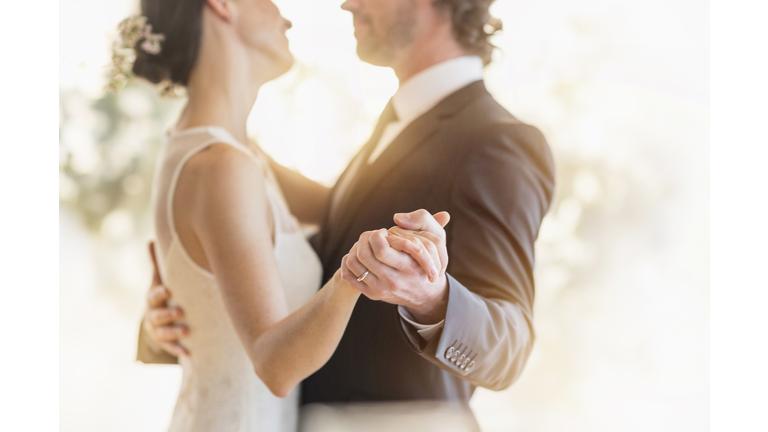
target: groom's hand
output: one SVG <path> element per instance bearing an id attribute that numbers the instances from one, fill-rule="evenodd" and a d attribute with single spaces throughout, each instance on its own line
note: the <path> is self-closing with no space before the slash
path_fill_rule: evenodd
<path id="1" fill-rule="evenodd" d="M 424 324 L 434 324 L 444 319 L 448 298 L 447 279 L 444 272 L 447 265 L 447 256 L 444 225 L 448 223 L 449 215 L 443 211 L 433 216 L 423 209 L 412 213 L 395 215 L 395 221 L 399 226 L 388 231 L 382 230 L 363 233 L 348 255 L 342 260 L 342 277 L 354 287 L 373 300 L 379 300 L 406 307 L 418 322 Z M 412 258 L 409 254 L 401 251 L 408 248 L 397 247 L 398 239 L 404 239 L 424 245 L 425 259 L 428 255 L 437 257 L 432 259 L 440 268 L 433 277 L 423 269 L 421 264 Z M 367 271 L 370 273 L 360 282 L 356 280 Z"/>
<path id="2" fill-rule="evenodd" d="M 171 296 L 170 292 L 162 283 L 158 268 L 154 242 L 150 242 L 149 247 L 150 254 L 154 268 L 152 286 L 147 296 L 147 307 L 143 324 L 145 330 L 158 345 L 168 352 L 178 357 L 190 355 L 188 351 L 179 343 L 179 339 L 188 335 L 189 331 L 187 327 L 174 321 L 183 318 L 183 310 L 177 307 L 169 308 L 167 302 Z"/>

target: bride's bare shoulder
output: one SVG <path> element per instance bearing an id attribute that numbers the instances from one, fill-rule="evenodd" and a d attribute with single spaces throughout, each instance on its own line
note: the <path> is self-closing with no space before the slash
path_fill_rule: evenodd
<path id="1" fill-rule="evenodd" d="M 242 202 L 245 197 L 250 201 L 254 199 L 263 198 L 264 188 L 264 178 L 260 167 L 252 155 L 231 145 L 223 143 L 216 143 L 197 153 L 188 160 L 183 169 L 179 178 L 177 188 L 178 192 L 188 191 L 182 195 L 195 198 L 196 204 L 222 203 L 223 200 L 229 201 L 233 200 Z"/>

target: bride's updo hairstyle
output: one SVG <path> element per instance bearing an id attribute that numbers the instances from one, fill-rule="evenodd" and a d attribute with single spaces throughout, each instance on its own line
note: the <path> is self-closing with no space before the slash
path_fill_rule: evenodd
<path id="1" fill-rule="evenodd" d="M 147 19 L 147 23 L 151 25 L 153 32 L 163 34 L 162 49 L 157 55 L 151 54 L 140 48 L 143 38 L 137 42 L 135 47 L 136 57 L 132 70 L 135 75 L 142 77 L 155 84 L 165 81 L 169 81 L 176 85 L 186 86 L 192 69 L 195 64 L 201 44 L 202 30 L 203 8 L 206 0 L 141 0 L 141 12 Z"/>

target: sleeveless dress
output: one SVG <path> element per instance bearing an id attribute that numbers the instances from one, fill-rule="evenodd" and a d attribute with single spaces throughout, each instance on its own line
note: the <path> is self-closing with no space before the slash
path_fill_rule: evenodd
<path id="1" fill-rule="evenodd" d="M 248 154 L 258 163 L 264 175 L 267 195 L 274 219 L 274 252 L 290 313 L 309 301 L 319 288 L 322 275 L 321 264 L 290 212 L 264 154 L 256 154 L 239 142 L 222 127 L 196 127 L 170 136 L 160 152 L 153 184 L 152 200 L 159 251 L 158 264 L 162 280 L 172 293 L 172 304 L 182 307 L 186 313 L 183 321 L 192 330 L 182 343 L 190 350 L 191 356 L 179 359 L 183 370 L 182 384 L 169 430 L 186 432 L 295 431 L 297 426 L 299 387 L 284 399 L 274 396 L 257 376 L 233 326 L 223 303 L 214 275 L 194 262 L 182 245 L 174 226 L 172 204 L 177 181 L 186 162 L 194 155 L 215 143 L 228 144 Z"/>

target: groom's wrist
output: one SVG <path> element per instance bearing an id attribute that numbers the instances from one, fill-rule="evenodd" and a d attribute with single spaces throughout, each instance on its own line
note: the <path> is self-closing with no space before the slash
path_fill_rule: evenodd
<path id="1" fill-rule="evenodd" d="M 431 290 L 431 294 L 427 297 L 419 304 L 407 306 L 408 311 L 409 311 L 417 323 L 428 325 L 436 324 L 445 319 L 447 309 L 449 293 L 448 280 L 444 273 L 442 276 L 438 277 L 433 285 L 435 289 Z"/>

